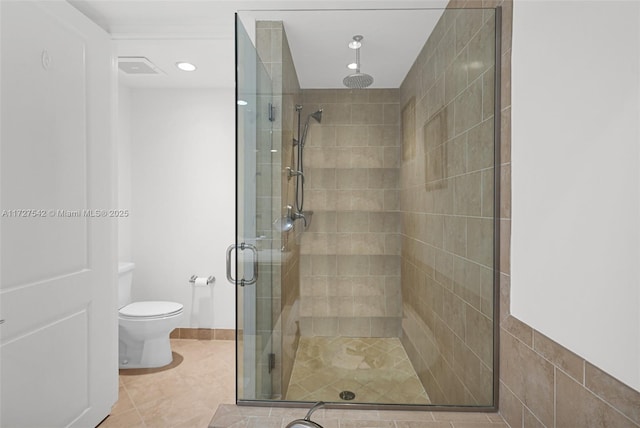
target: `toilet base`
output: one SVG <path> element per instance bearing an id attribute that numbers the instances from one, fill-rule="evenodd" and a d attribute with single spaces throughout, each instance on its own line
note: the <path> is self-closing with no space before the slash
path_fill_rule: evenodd
<path id="1" fill-rule="evenodd" d="M 120 328 L 119 347 L 119 369 L 149 368 L 156 368 L 165 366 L 171 363 L 173 359 L 168 332 L 165 336 L 142 341 L 133 339 L 124 329 Z"/>

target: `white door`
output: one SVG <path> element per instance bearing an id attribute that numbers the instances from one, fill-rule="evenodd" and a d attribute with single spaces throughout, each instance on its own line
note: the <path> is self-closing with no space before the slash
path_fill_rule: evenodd
<path id="1" fill-rule="evenodd" d="M 93 427 L 106 417 L 117 398 L 117 318 L 116 227 L 113 219 L 93 210 L 114 209 L 114 158 L 111 138 L 114 67 L 109 36 L 64 1 L 2 1 L 0 5 L 1 25 L 1 74 L 0 229 L 0 319 L 4 320 L 0 327 L 0 427 Z"/>

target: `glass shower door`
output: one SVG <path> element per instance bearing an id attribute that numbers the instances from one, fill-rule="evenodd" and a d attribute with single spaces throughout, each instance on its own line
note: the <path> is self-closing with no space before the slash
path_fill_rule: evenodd
<path id="1" fill-rule="evenodd" d="M 227 258 L 236 260 L 235 278 L 229 278 L 236 284 L 237 342 L 237 400 L 255 400 L 270 399 L 272 395 L 272 381 L 271 368 L 273 363 L 272 340 L 273 335 L 271 305 L 273 285 L 269 267 L 269 260 L 260 260 L 262 241 L 270 241 L 272 203 L 271 196 L 271 175 L 270 151 L 272 135 L 272 87 L 270 78 L 247 31 L 237 17 L 236 26 L 237 137 L 236 146 L 236 243 L 229 248 Z"/>

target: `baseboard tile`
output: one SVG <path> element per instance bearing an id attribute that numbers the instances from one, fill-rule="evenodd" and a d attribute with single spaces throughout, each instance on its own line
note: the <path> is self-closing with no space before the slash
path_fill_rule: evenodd
<path id="1" fill-rule="evenodd" d="M 213 340 L 235 340 L 236 334 L 236 329 L 214 329 L 192 328 L 176 328 L 170 333 L 170 338 L 175 339 Z"/>

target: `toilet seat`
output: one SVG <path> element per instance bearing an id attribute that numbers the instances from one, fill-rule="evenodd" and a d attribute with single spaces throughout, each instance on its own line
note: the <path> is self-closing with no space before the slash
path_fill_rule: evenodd
<path id="1" fill-rule="evenodd" d="M 164 318 L 174 316 L 183 312 L 183 305 L 175 302 L 159 301 L 144 301 L 131 303 L 123 307 L 119 311 L 120 318 L 125 319 L 147 320 Z"/>

